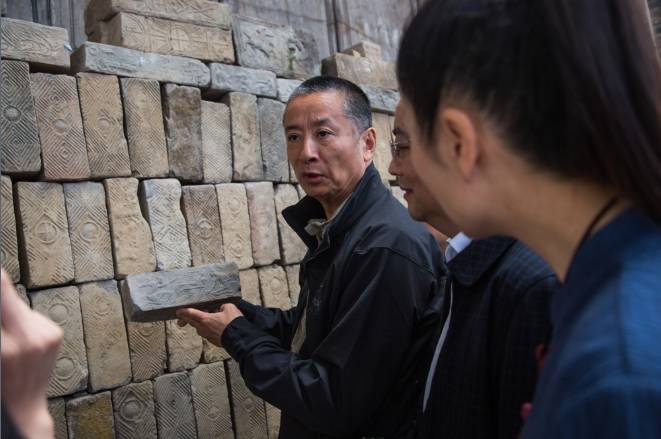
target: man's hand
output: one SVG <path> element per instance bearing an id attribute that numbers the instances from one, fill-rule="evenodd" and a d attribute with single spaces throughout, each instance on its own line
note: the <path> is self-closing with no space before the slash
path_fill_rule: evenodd
<path id="1" fill-rule="evenodd" d="M 198 334 L 217 346 L 221 347 L 221 338 L 225 329 L 234 319 L 243 315 L 239 309 L 233 304 L 228 303 L 220 306 L 219 312 L 213 313 L 209 313 L 192 308 L 181 309 L 176 312 L 179 326 L 184 326 L 188 323 L 195 328 Z"/>

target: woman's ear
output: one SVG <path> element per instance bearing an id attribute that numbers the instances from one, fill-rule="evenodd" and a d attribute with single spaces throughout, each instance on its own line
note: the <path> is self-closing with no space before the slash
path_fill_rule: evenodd
<path id="1" fill-rule="evenodd" d="M 471 178 L 476 170 L 481 152 L 475 122 L 469 113 L 459 108 L 451 107 L 441 110 L 439 115 L 441 130 L 439 137 L 439 146 L 442 150 L 440 152 L 443 163 L 456 169 L 461 177 L 466 180 Z"/>

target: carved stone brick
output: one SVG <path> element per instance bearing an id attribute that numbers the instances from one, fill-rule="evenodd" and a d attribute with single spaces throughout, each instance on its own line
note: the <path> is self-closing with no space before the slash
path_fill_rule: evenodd
<path id="1" fill-rule="evenodd" d="M 232 155 L 230 110 L 228 106 L 222 103 L 206 101 L 202 101 L 202 131 L 203 153 L 203 171 L 205 183 L 217 183 L 230 182 L 232 178 Z"/>
<path id="2" fill-rule="evenodd" d="M 287 103 L 289 99 L 291 94 L 302 82 L 301 80 L 292 79 L 278 78 L 277 81 L 277 99 L 284 103 Z"/>
<path id="3" fill-rule="evenodd" d="M 207 340 L 203 338 L 203 350 L 202 361 L 205 363 L 210 363 L 219 362 L 225 360 L 232 358 L 231 357 L 224 348 L 215 345 L 211 343 Z"/>
<path id="4" fill-rule="evenodd" d="M 74 286 L 65 287 L 39 291 L 30 293 L 30 297 L 33 309 L 51 319 L 63 329 L 64 335 L 51 376 L 47 392 L 47 397 L 56 397 L 70 394 L 86 389 L 88 377 L 87 360 L 83 338 L 83 330 L 78 288 Z"/>
<path id="5" fill-rule="evenodd" d="M 10 276 L 13 282 L 18 282 L 20 279 L 20 271 L 18 250 L 16 222 L 13 198 L 12 182 L 10 178 L 5 176 L 1 176 L 1 188 L 0 231 L 0 263 Z"/>
<path id="6" fill-rule="evenodd" d="M 231 25 L 230 4 L 217 3 L 205 0 L 91 0 L 85 11 L 85 25 L 86 33 L 90 34 L 97 22 L 106 20 L 119 12 L 127 12 L 147 16 L 168 19 L 176 21 L 206 25 L 229 29 Z"/>
<path id="7" fill-rule="evenodd" d="M 275 209 L 277 213 L 279 236 L 281 255 L 281 261 L 287 265 L 301 262 L 307 251 L 307 247 L 301 239 L 287 223 L 282 214 L 282 210 L 299 202 L 299 197 L 295 186 L 288 184 L 278 184 L 275 189 Z"/>
<path id="8" fill-rule="evenodd" d="M 296 176 L 295 171 L 293 167 L 290 162 L 289 166 L 290 182 L 294 183 L 298 183 L 297 177 Z"/>
<path id="9" fill-rule="evenodd" d="M 273 25 L 266 22 L 246 17 L 235 17 L 233 30 L 237 54 L 238 64 L 247 67 L 272 71 L 281 77 L 303 79 L 318 75 L 320 70 L 319 55 L 319 49 L 313 35 L 308 32 L 299 29 L 295 30 L 291 27 Z"/>
<path id="10" fill-rule="evenodd" d="M 133 176 L 143 178 L 166 177 L 169 172 L 168 157 L 162 113 L 160 85 L 155 81 L 130 78 L 121 78 L 121 84 L 131 169 Z"/>
<path id="11" fill-rule="evenodd" d="M 0 45 L 2 49 L 2 57 L 33 63 L 42 67 L 48 67 L 59 70 L 67 70 L 69 66 L 69 53 L 66 48 L 69 44 L 68 30 L 62 28 L 46 26 L 27 21 L 17 20 L 3 17 L 0 21 Z"/>
<path id="12" fill-rule="evenodd" d="M 53 183 L 35 182 L 19 182 L 14 185 L 17 214 L 20 264 L 21 268 L 21 278 L 28 288 L 35 288 L 68 283 L 74 279 L 74 269 L 63 190 L 61 185 Z"/>
<path id="13" fill-rule="evenodd" d="M 29 64 L 22 62 L 2 60 L 0 64 L 0 75 L 2 79 L 0 86 L 0 142 L 2 146 L 2 172 L 9 174 L 31 174 L 38 173 L 41 169 L 41 147 L 38 135 L 36 118 L 30 84 Z"/>
<path id="14" fill-rule="evenodd" d="M 259 134 L 257 100 L 255 96 L 236 92 L 224 96 L 223 101 L 229 105 L 231 112 L 233 158 L 233 181 L 257 181 L 263 179 L 262 156 Z"/>
<path id="15" fill-rule="evenodd" d="M 322 74 L 340 77 L 361 85 L 365 85 L 395 90 L 398 88 L 396 77 L 394 64 L 370 59 L 365 57 L 340 53 L 337 53 L 322 61 Z"/>
<path id="16" fill-rule="evenodd" d="M 63 398 L 54 398 L 48 400 L 48 410 L 54 422 L 54 435 L 55 439 L 68 439 L 68 432 L 66 416 L 65 402 Z"/>
<path id="17" fill-rule="evenodd" d="M 395 181 L 396 177 L 392 175 L 387 171 L 391 160 L 390 143 L 392 136 L 392 131 L 394 124 L 391 116 L 381 113 L 372 113 L 373 125 L 376 131 L 376 146 L 373 158 L 373 162 L 378 171 L 383 181 L 386 182 L 390 180 Z"/>
<path id="18" fill-rule="evenodd" d="M 43 169 L 43 175 L 46 180 L 71 180 L 86 179 L 90 177 L 90 171 L 75 78 L 68 76 L 37 73 L 31 75 L 31 89 L 34 100 L 40 139 L 42 147 Z"/>
<path id="19" fill-rule="evenodd" d="M 86 182 L 64 184 L 64 191 L 74 265 L 75 279 L 76 283 L 113 278 L 114 273 L 111 246 L 111 242 L 106 203 L 105 192 L 102 183 Z"/>
<path id="20" fill-rule="evenodd" d="M 27 293 L 25 286 L 24 286 L 20 284 L 15 284 L 15 288 L 17 293 L 19 297 L 26 305 L 31 306 Z"/>
<path id="21" fill-rule="evenodd" d="M 80 288 L 80 299 L 88 361 L 89 377 L 89 390 L 94 392 L 123 385 L 131 381 L 131 368 L 127 338 L 122 309 L 122 302 L 114 280 L 83 284 Z"/>
<path id="22" fill-rule="evenodd" d="M 153 243 L 150 229 L 141 212 L 137 194 L 138 180 L 133 178 L 117 178 L 104 180 L 112 239 L 112 245 L 115 264 L 115 271 L 117 278 L 123 278 L 130 274 L 149 272 L 155 269 L 156 261 Z"/>
<path id="23" fill-rule="evenodd" d="M 252 248 L 253 258 L 255 265 L 267 265 L 272 263 L 280 257 L 278 242 L 278 234 L 275 210 L 273 184 L 269 182 L 245 183 L 250 217 Z"/>
<path id="24" fill-rule="evenodd" d="M 96 394 L 80 397 L 67 401 L 66 406 L 69 436 L 70 439 L 84 439 L 88 438 L 103 439 L 114 439 L 113 411 L 110 392 L 104 392 Z"/>
<path id="25" fill-rule="evenodd" d="M 407 208 L 408 204 L 405 199 L 404 196 L 404 192 L 400 187 L 396 186 L 391 186 L 391 191 L 394 197 Z"/>
<path id="26" fill-rule="evenodd" d="M 182 209 L 186 219 L 193 264 L 195 266 L 213 263 L 224 262 L 223 245 L 217 197 L 215 187 L 211 185 L 202 185 L 198 186 L 182 186 Z"/>
<path id="27" fill-rule="evenodd" d="M 296 264 L 297 265 L 290 265 L 285 267 L 289 289 L 289 293 L 292 304 L 294 307 L 298 302 L 300 294 L 300 284 L 299 280 L 300 270 L 300 265 Z"/>
<path id="28" fill-rule="evenodd" d="M 274 307 L 284 309 L 290 309 L 292 306 L 289 294 L 289 287 L 285 271 L 282 267 L 275 265 L 265 267 L 261 267 L 257 269 L 258 273 L 263 302 L 265 307 Z"/>
<path id="29" fill-rule="evenodd" d="M 280 182 L 289 181 L 289 164 L 287 158 L 287 149 L 285 141 L 285 135 L 283 127 L 283 117 L 285 106 L 283 103 L 271 99 L 259 98 L 257 101 L 258 105 L 263 171 L 265 180 Z"/>
<path id="30" fill-rule="evenodd" d="M 382 60 L 382 51 L 380 46 L 374 43 L 367 41 L 362 41 L 349 48 L 342 51 L 342 53 L 353 55 L 361 56 L 373 61 L 378 61 Z"/>
<path id="31" fill-rule="evenodd" d="M 280 410 L 270 404 L 265 402 L 266 414 L 267 425 L 268 431 L 268 439 L 278 439 L 279 435 L 281 414 Z"/>
<path id="32" fill-rule="evenodd" d="M 157 439 L 157 427 L 154 412 L 153 387 L 151 381 L 143 381 L 145 382 L 131 384 L 115 389 L 112 393 L 112 398 L 116 436 L 117 439 L 132 439 L 136 438 L 147 439 Z"/>
<path id="33" fill-rule="evenodd" d="M 166 340 L 165 327 L 163 322 L 155 322 L 139 323 L 127 321 L 126 323 L 133 377 L 133 381 L 141 381 L 153 378 L 161 374 L 165 368 L 167 356 L 166 351 Z"/>
<path id="34" fill-rule="evenodd" d="M 258 274 L 256 269 L 250 269 L 246 270 L 240 271 L 240 281 L 243 301 L 244 300 L 256 305 L 262 305 L 260 291 Z"/>
<path id="35" fill-rule="evenodd" d="M 250 223 L 248 211 L 247 198 L 244 184 L 231 183 L 216 185 L 224 246 L 224 253 L 226 261 L 232 261 L 236 263 L 240 269 L 250 268 L 253 264 Z"/>
<path id="36" fill-rule="evenodd" d="M 385 113 L 394 114 L 397 105 L 400 99 L 400 96 L 399 92 L 393 90 L 382 88 L 363 85 L 361 87 L 368 97 L 371 107 L 374 111 L 385 112 Z"/>
<path id="37" fill-rule="evenodd" d="M 274 98 L 277 96 L 276 77 L 275 73 L 269 71 L 253 69 L 231 65 L 215 63 L 209 64 L 211 79 L 210 88 L 205 92 L 205 97 L 212 98 L 216 98 L 230 92 L 239 92 L 248 93 L 261 96 Z"/>
<path id="38" fill-rule="evenodd" d="M 199 182 L 203 180 L 203 164 L 201 118 L 201 100 L 199 88 L 179 86 L 172 84 L 166 84 L 163 88 L 163 104 L 170 176 L 177 177 L 185 181 Z"/>
<path id="39" fill-rule="evenodd" d="M 231 31 L 214 26 L 205 26 L 120 12 L 106 22 L 100 22 L 90 36 L 90 41 L 168 55 L 177 55 L 209 61 L 215 61 L 233 64 L 235 60 L 234 50 Z"/>
<path id="40" fill-rule="evenodd" d="M 158 438 L 164 438 L 193 439 L 197 438 L 190 380 L 187 372 L 181 372 L 161 376 L 155 379 L 154 384 L 154 392 L 155 410 L 158 428 Z"/>
<path id="41" fill-rule="evenodd" d="M 251 393 L 245 384 L 240 372 L 238 363 L 234 361 L 228 361 L 228 368 L 231 391 L 231 403 L 232 407 L 235 431 L 237 439 L 262 439 L 268 437 L 265 409 L 263 401 Z"/>
<path id="42" fill-rule="evenodd" d="M 178 180 L 174 179 L 144 180 L 140 185 L 139 196 L 141 205 L 151 228 L 158 270 L 167 270 L 188 267 L 191 263 L 191 255 L 189 246 L 185 220 L 180 210 L 181 186 Z"/>
<path id="43" fill-rule="evenodd" d="M 231 412 L 226 382 L 225 370 L 222 361 L 214 364 L 200 365 L 191 372 L 190 378 L 198 432 L 198 437 L 205 438 L 234 439 L 234 435 L 232 427 Z"/>
<path id="44" fill-rule="evenodd" d="M 147 273 L 129 276 L 121 285 L 125 311 L 126 316 L 133 321 L 150 321 L 171 319 L 176 318 L 175 313 L 177 309 L 187 307 L 209 310 L 216 310 L 220 304 L 230 301 L 237 302 L 240 298 L 240 283 L 237 265 L 233 263 L 213 264 L 164 272 Z"/>
<path id="45" fill-rule="evenodd" d="M 203 344 L 201 338 L 192 326 L 179 327 L 176 320 L 170 320 L 165 322 L 166 330 L 166 338 L 168 357 L 168 372 L 175 372 L 190 369 L 196 367 L 199 363 L 203 349 Z"/>
<path id="46" fill-rule="evenodd" d="M 200 87 L 208 87 L 210 80 L 209 68 L 200 61 L 183 57 L 150 53 L 114 46 L 90 42 L 85 42 L 71 56 L 72 71 L 83 72 L 88 71 L 127 77 L 134 77 Z"/>
<path id="47" fill-rule="evenodd" d="M 124 120 L 120 95 L 119 83 L 117 77 L 90 73 L 78 73 L 77 78 L 81 111 L 87 146 L 89 164 L 92 177 L 98 178 L 130 176 L 131 172 L 128 148 L 123 127 Z"/>

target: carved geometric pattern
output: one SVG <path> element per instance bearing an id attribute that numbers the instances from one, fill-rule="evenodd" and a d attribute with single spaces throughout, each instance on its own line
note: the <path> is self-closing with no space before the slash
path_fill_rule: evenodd
<path id="1" fill-rule="evenodd" d="M 141 383 L 130 384 L 117 389 L 112 392 L 115 426 L 116 435 L 117 439 L 132 439 L 136 438 L 145 439 L 157 439 L 156 426 L 156 421 L 154 415 L 153 389 L 151 381 L 148 380 Z"/>
<path id="2" fill-rule="evenodd" d="M 270 404 L 265 402 L 267 423 L 268 431 L 268 435 L 269 439 L 278 439 L 280 427 L 281 414 L 280 410 Z"/>
<path id="3" fill-rule="evenodd" d="M 257 305 L 262 305 L 258 274 L 256 269 L 249 269 L 247 270 L 239 271 L 240 279 L 242 298 L 250 303 Z"/>
<path id="4" fill-rule="evenodd" d="M 280 258 L 278 239 L 277 223 L 275 211 L 273 183 L 269 182 L 245 183 L 247 196 L 250 221 L 253 258 L 255 265 L 268 265 Z"/>
<path id="5" fill-rule="evenodd" d="M 144 178 L 163 177 L 167 176 L 169 169 L 161 101 L 160 87 L 157 81 L 127 78 L 121 78 L 121 87 L 125 115 L 126 131 L 128 142 L 132 176 Z"/>
<path id="6" fill-rule="evenodd" d="M 285 271 L 282 267 L 275 265 L 265 267 L 261 267 L 257 269 L 259 278 L 263 302 L 265 307 L 274 307 L 284 309 L 291 309 L 291 300 L 289 294 L 289 287 Z"/>
<path id="7" fill-rule="evenodd" d="M 222 361 L 232 358 L 229 354 L 224 348 L 216 346 L 207 340 L 202 338 L 203 344 L 203 352 L 202 361 L 205 363 L 213 363 Z"/>
<path id="8" fill-rule="evenodd" d="M 110 233 L 107 214 L 104 189 L 102 183 L 84 182 L 82 183 L 64 183 L 64 190 L 75 271 L 75 279 L 77 283 L 112 278 L 114 273 L 112 257 Z"/>
<path id="9" fill-rule="evenodd" d="M 240 373 L 239 367 L 237 362 L 231 360 L 227 362 L 231 391 L 231 402 L 236 435 L 236 439 L 262 439 L 268 437 L 264 402 L 249 391 Z"/>
<path id="10" fill-rule="evenodd" d="M 154 380 L 154 390 L 155 410 L 158 427 L 158 437 L 161 439 L 197 439 L 196 426 L 192 398 L 190 380 L 187 372 L 171 374 L 160 376 Z"/>
<path id="11" fill-rule="evenodd" d="M 54 398 L 48 400 L 48 410 L 54 422 L 54 435 L 55 439 L 68 439 L 67 424 L 65 410 L 65 402 L 63 398 Z"/>
<path id="12" fill-rule="evenodd" d="M 189 267 L 191 263 L 191 256 L 186 227 L 186 223 L 180 208 L 181 186 L 177 179 L 162 179 L 160 180 L 146 180 L 141 182 L 139 194 L 141 204 L 151 227 L 158 270 L 166 270 Z"/>
<path id="13" fill-rule="evenodd" d="M 131 172 L 127 142 L 124 135 L 122 105 L 117 77 L 90 73 L 78 73 L 78 87 L 82 117 L 87 145 L 89 164 L 92 177 L 96 178 L 130 176 Z"/>
<path id="14" fill-rule="evenodd" d="M 174 319 L 165 322 L 166 326 L 168 361 L 168 371 L 173 372 L 193 368 L 198 365 L 202 354 L 203 346 L 202 339 L 192 326 L 179 327 Z"/>
<path id="15" fill-rule="evenodd" d="M 18 252 L 16 222 L 12 192 L 12 183 L 10 178 L 5 176 L 1 176 L 0 219 L 0 263 L 10 276 L 13 282 L 18 282 L 20 279 L 20 270 Z"/>
<path id="16" fill-rule="evenodd" d="M 265 180 L 283 182 L 289 180 L 289 164 L 287 158 L 287 152 L 284 132 L 282 127 L 282 123 L 285 104 L 271 99 L 259 98 L 258 104 L 262 159 Z"/>
<path id="17" fill-rule="evenodd" d="M 217 183 L 230 182 L 232 178 L 232 153 L 231 136 L 230 113 L 229 107 L 222 103 L 206 101 L 202 101 L 202 129 L 203 151 L 203 162 L 204 182 L 209 183 Z"/>
<path id="18" fill-rule="evenodd" d="M 48 180 L 67 180 L 86 179 L 90 177 L 90 172 L 85 141 L 75 78 L 62 75 L 55 75 L 36 73 L 31 75 L 31 88 L 34 99 L 40 138 L 42 146 L 43 168 L 44 177 Z"/>
<path id="19" fill-rule="evenodd" d="M 278 184 L 275 189 L 275 208 L 277 215 L 281 253 L 281 259 L 284 264 L 292 264 L 299 263 L 303 258 L 308 250 L 305 244 L 284 219 L 282 212 L 284 209 L 299 202 L 299 197 L 295 186 L 288 184 Z"/>
<path id="20" fill-rule="evenodd" d="M 234 439 L 234 434 L 232 428 L 231 413 L 226 382 L 225 368 L 222 362 L 200 366 L 191 371 L 191 386 L 199 437 L 211 438 Z"/>
<path id="21" fill-rule="evenodd" d="M 232 261 L 236 263 L 240 269 L 249 268 L 253 263 L 250 224 L 245 186 L 238 183 L 224 183 L 216 186 L 221 224 L 224 246 L 224 253 L 226 261 Z"/>
<path id="22" fill-rule="evenodd" d="M 87 385 L 88 373 L 87 360 L 83 338 L 83 330 L 78 287 L 71 286 L 35 292 L 31 293 L 31 298 L 33 309 L 48 317 L 61 327 L 65 334 L 51 376 L 47 393 L 48 397 L 56 397 L 71 394 L 84 389 Z"/>
<path id="23" fill-rule="evenodd" d="M 141 381 L 153 378 L 161 374 L 165 368 L 166 358 L 166 339 L 164 323 L 160 322 L 138 323 L 129 321 L 127 324 L 127 329 L 131 362 L 134 381 Z"/>
<path id="24" fill-rule="evenodd" d="M 257 102 L 256 96 L 249 94 L 237 92 L 230 92 L 223 98 L 223 102 L 229 105 L 231 113 L 231 126 L 233 155 L 233 180 L 240 181 L 257 181 L 263 179 L 262 155 L 259 134 Z"/>
<path id="25" fill-rule="evenodd" d="M 21 261 L 22 278 L 28 288 L 40 287 L 67 283 L 74 279 L 74 271 L 70 240 L 62 186 L 54 183 L 34 182 L 18 182 L 14 188 L 16 192 L 18 230 L 20 243 L 19 250 Z"/>
<path id="26" fill-rule="evenodd" d="M 30 85 L 29 67 L 27 63 L 3 60 L 0 64 L 0 76 L 3 80 L 0 84 L 0 143 L 2 147 L 2 172 L 10 174 L 35 173 L 41 171 L 41 147 L 38 136 L 37 125 Z"/>
<path id="27" fill-rule="evenodd" d="M 224 262 L 223 245 L 217 199 L 215 188 L 211 185 L 202 185 L 198 186 L 182 186 L 182 207 L 187 222 L 193 266 L 195 266 L 217 262 Z"/>
<path id="28" fill-rule="evenodd" d="M 65 45 L 68 44 L 68 33 L 64 28 L 47 26 L 27 21 L 11 19 L 4 17 L 0 21 L 0 32 L 2 52 L 2 57 L 51 66 L 68 70 L 70 57 Z"/>

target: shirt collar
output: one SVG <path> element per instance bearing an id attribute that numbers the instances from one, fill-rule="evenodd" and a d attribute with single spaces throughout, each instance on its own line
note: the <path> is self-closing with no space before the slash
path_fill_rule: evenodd
<path id="1" fill-rule="evenodd" d="M 473 240 L 467 236 L 462 232 L 460 232 L 453 237 L 446 240 L 448 245 L 445 250 L 445 260 L 447 264 L 449 262 L 465 249 Z"/>

